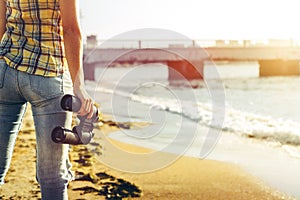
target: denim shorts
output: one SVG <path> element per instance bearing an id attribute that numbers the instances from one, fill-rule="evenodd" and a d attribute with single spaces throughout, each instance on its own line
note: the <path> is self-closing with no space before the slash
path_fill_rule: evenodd
<path id="1" fill-rule="evenodd" d="M 72 114 L 63 110 L 60 106 L 60 99 L 65 94 L 72 94 L 73 90 L 70 74 L 67 72 L 60 76 L 54 77 L 46 77 L 33 75 L 13 69 L 7 65 L 3 59 L 0 59 L 0 150 L 0 184 L 4 184 L 4 179 L 9 167 L 12 155 L 14 144 L 22 122 L 28 103 L 31 104 L 36 133 L 36 144 L 37 159 L 36 163 L 37 171 L 36 176 L 40 185 L 43 199 L 67 199 L 67 191 L 66 187 L 68 183 L 72 178 L 72 174 L 70 170 L 71 166 L 68 157 L 69 146 L 54 143 L 51 139 L 51 132 L 57 126 L 62 126 L 67 128 L 71 128 Z"/>

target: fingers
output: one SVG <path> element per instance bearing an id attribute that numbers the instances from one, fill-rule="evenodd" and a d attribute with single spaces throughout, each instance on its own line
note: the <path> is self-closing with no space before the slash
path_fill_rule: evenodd
<path id="1" fill-rule="evenodd" d="M 74 90 L 74 94 L 80 99 L 81 103 L 81 107 L 79 111 L 78 110 L 78 115 L 81 116 L 87 116 L 87 119 L 91 119 L 93 115 L 94 109 L 94 102 L 93 100 L 86 91 L 87 90 L 80 88 L 82 89 L 78 89 Z"/>
<path id="2" fill-rule="evenodd" d="M 93 100 L 90 98 L 86 99 L 80 101 L 82 101 L 81 107 L 78 113 L 80 116 L 84 116 L 87 115 L 87 119 L 90 119 L 93 115 L 94 110 L 93 107 Z"/>

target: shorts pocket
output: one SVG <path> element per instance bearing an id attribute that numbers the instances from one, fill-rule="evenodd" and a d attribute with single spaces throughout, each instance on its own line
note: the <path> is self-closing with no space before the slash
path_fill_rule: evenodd
<path id="1" fill-rule="evenodd" d="M 63 94 L 63 83 L 62 76 L 52 77 L 45 77 L 37 75 L 30 75 L 30 83 L 31 89 L 35 94 L 44 99 L 49 99 L 54 97 L 59 96 Z"/>
<path id="2" fill-rule="evenodd" d="M 4 84 L 5 73 L 7 68 L 7 66 L 6 62 L 2 59 L 0 59 L 0 88 L 3 88 Z"/>

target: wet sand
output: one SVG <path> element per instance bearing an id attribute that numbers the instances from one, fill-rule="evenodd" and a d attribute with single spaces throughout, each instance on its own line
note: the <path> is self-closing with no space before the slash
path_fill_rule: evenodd
<path id="1" fill-rule="evenodd" d="M 288 199 L 292 198 L 269 187 L 255 177 L 248 174 L 234 164 L 208 160 L 201 160 L 189 157 L 182 157 L 171 165 L 160 170 L 151 173 L 135 174 L 122 172 L 109 168 L 102 164 L 96 159 L 95 154 L 101 154 L 101 144 L 92 143 L 95 151 L 92 154 L 85 145 L 72 146 L 70 157 L 77 180 L 72 181 L 69 186 L 69 199 L 75 200 L 104 199 L 213 199 Z M 38 185 L 35 179 L 35 137 L 33 124 L 31 113 L 27 112 L 24 122 L 16 143 L 11 166 L 6 178 L 6 184 L 0 187 L 0 199 L 40 199 L 41 196 Z M 152 151 L 151 150 L 111 140 L 112 143 L 125 150 L 139 153 Z M 105 135 L 116 130 L 121 126 L 123 128 L 130 128 L 130 124 L 118 124 L 111 122 L 102 125 L 101 130 Z"/>

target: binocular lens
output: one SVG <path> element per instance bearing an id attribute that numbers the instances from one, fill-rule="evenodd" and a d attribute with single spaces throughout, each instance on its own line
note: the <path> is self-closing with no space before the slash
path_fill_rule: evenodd
<path id="1" fill-rule="evenodd" d="M 81 102 L 80 99 L 72 95 L 67 94 L 66 96 L 65 94 L 61 100 L 61 105 L 62 109 L 66 110 L 67 111 L 77 112 L 79 111 L 81 106 Z"/>
<path id="2" fill-rule="evenodd" d="M 66 136 L 64 132 L 64 129 L 61 127 L 56 127 L 52 132 L 52 140 L 57 143 L 61 143 L 65 140 Z"/>
<path id="3" fill-rule="evenodd" d="M 76 145 L 81 144 L 87 144 L 90 142 L 94 135 L 92 132 L 82 132 L 79 127 L 79 131 L 80 130 L 78 134 L 77 131 L 78 127 L 74 127 L 72 131 L 61 127 L 56 127 L 52 132 L 52 139 L 55 143 L 68 144 Z"/>
<path id="4" fill-rule="evenodd" d="M 56 127 L 52 132 L 52 140 L 57 143 L 67 144 L 71 144 L 75 145 L 83 143 L 81 141 L 81 140 L 77 134 L 72 132 L 73 131 L 60 127 Z"/>

